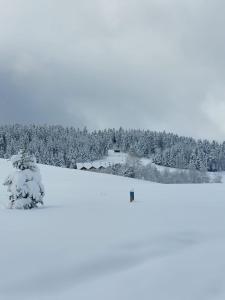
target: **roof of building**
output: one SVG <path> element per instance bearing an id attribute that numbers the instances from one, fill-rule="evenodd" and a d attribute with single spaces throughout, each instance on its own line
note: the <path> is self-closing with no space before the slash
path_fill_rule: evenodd
<path id="1" fill-rule="evenodd" d="M 83 167 L 87 169 L 88 170 L 93 167 L 97 169 L 102 168 L 106 168 L 112 165 L 119 164 L 123 164 L 125 163 L 127 158 L 127 154 L 121 152 L 117 153 L 112 149 L 108 151 L 108 156 L 100 160 L 93 161 L 91 162 L 77 163 L 77 169 L 79 170 L 83 168 Z"/>

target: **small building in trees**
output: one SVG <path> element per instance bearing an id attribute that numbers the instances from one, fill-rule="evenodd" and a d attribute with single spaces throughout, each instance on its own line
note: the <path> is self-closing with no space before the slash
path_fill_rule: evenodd
<path id="1" fill-rule="evenodd" d="M 93 171 L 97 169 L 93 166 L 92 166 L 88 169 L 91 171 Z"/>
<path id="2" fill-rule="evenodd" d="M 83 166 L 83 167 L 80 168 L 80 170 L 86 171 L 87 169 L 87 168 Z"/>
<path id="3" fill-rule="evenodd" d="M 102 170 L 103 170 L 107 167 L 101 166 L 97 169 Z"/>
<path id="4" fill-rule="evenodd" d="M 112 142 L 113 144 L 113 150 L 115 153 L 119 153 L 120 151 L 120 149 L 116 140 L 116 138 L 114 134 Z"/>
<path id="5" fill-rule="evenodd" d="M 108 165 L 106 162 L 102 161 L 96 161 L 91 163 L 87 162 L 81 163 L 77 163 L 77 169 L 79 170 L 90 171 L 101 170 L 105 169 Z"/>

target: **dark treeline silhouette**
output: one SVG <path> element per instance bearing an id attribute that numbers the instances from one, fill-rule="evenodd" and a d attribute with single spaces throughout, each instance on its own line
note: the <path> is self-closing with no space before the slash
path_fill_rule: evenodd
<path id="1" fill-rule="evenodd" d="M 154 163 L 159 165 L 182 169 L 190 169 L 204 171 L 218 171 L 225 170 L 225 142 L 219 143 L 215 141 L 199 140 L 170 133 L 145 130 L 136 130 L 134 129 L 126 130 L 122 128 L 118 129 L 108 129 L 89 132 L 86 128 L 80 129 L 69 127 L 41 125 L 22 125 L 16 124 L 0 126 L 0 158 L 7 158 L 24 148 L 36 156 L 38 163 L 46 164 L 71 168 L 75 168 L 77 162 L 85 162 L 100 159 L 107 155 L 108 150 L 115 146 L 124 152 L 129 153 L 137 157 L 144 157 L 151 158 Z"/>

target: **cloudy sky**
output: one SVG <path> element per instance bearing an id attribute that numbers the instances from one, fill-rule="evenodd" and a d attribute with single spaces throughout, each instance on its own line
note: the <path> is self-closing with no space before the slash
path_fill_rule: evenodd
<path id="1" fill-rule="evenodd" d="M 0 123 L 43 123 L 82 126 L 93 128 L 116 127 L 123 126 L 129 128 L 146 128 L 154 130 L 164 130 L 197 137 L 225 139 L 225 1 L 218 0 L 88 0 L 0 0 Z"/>

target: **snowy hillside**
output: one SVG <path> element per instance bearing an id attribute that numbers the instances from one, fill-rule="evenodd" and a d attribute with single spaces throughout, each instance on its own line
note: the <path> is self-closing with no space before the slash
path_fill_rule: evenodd
<path id="1" fill-rule="evenodd" d="M 73 300 L 138 300 L 210 300 L 225 299 L 225 184 L 193 185 L 162 185 L 120 177 L 46 166 L 41 166 L 41 171 L 46 191 L 45 204 L 43 208 L 26 211 L 5 209 L 7 193 L 3 185 L 0 190 L 0 254 L 0 299 L 7 300 Z M 0 183 L 10 171 L 9 162 L 0 159 Z M 134 188 L 136 202 L 129 204 L 129 191 Z"/>

